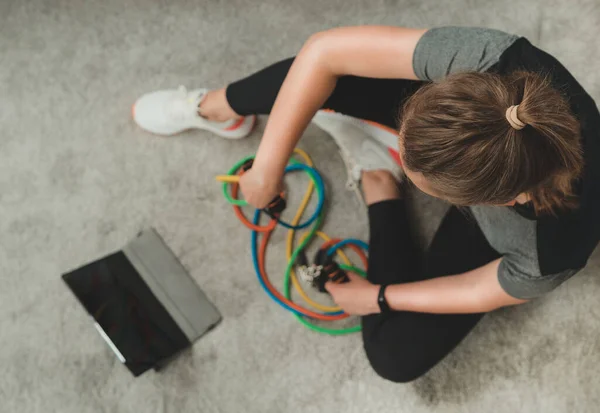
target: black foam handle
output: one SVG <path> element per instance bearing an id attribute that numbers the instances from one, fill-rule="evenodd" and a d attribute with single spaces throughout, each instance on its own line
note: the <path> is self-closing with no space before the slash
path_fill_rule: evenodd
<path id="1" fill-rule="evenodd" d="M 313 286 L 321 292 L 328 292 L 325 288 L 325 284 L 330 281 L 336 284 L 344 283 L 349 281 L 349 278 L 344 270 L 342 270 L 336 262 L 332 260 L 328 260 L 328 262 L 324 265 L 319 276 L 315 277 L 313 281 Z"/>
<path id="2" fill-rule="evenodd" d="M 274 218 L 277 215 L 281 214 L 285 209 L 287 205 L 282 193 L 274 198 L 269 204 L 268 206 L 263 209 L 268 215 Z"/>
<path id="3" fill-rule="evenodd" d="M 254 160 L 253 158 L 247 160 L 242 164 L 241 169 L 245 172 L 249 171 L 252 168 Z"/>

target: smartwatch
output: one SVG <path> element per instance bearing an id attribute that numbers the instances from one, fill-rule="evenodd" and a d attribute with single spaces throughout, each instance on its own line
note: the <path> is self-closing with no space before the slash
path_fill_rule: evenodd
<path id="1" fill-rule="evenodd" d="M 387 313 L 391 311 L 391 309 L 385 297 L 385 291 L 387 287 L 385 284 L 380 287 L 378 295 L 377 300 L 378 305 L 381 311 L 381 313 Z"/>

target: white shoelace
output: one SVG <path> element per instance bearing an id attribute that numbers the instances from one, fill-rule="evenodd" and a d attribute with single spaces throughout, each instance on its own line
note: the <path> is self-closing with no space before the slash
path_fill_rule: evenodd
<path id="1" fill-rule="evenodd" d="M 340 148 L 339 152 L 344 164 L 347 171 L 347 181 L 345 186 L 348 191 L 352 191 L 356 196 L 361 204 L 364 204 L 364 199 L 359 185 L 360 181 L 360 176 L 362 171 L 359 165 L 356 164 L 354 160 L 341 149 Z"/>
<path id="2" fill-rule="evenodd" d="M 198 108 L 205 96 L 205 93 L 195 97 L 190 95 L 185 86 L 179 85 L 177 92 L 177 97 L 173 100 L 169 102 L 166 111 L 169 117 L 175 120 L 180 121 L 184 120 L 192 114 L 198 115 Z"/>
<path id="3" fill-rule="evenodd" d="M 363 170 L 379 169 L 382 166 L 371 165 L 367 164 L 363 165 L 358 164 L 354 158 L 347 154 L 344 150 L 340 149 L 339 151 L 347 171 L 347 176 L 346 189 L 354 192 L 358 199 L 364 204 L 364 199 L 359 183 L 360 185 Z M 365 141 L 361 148 L 364 153 L 373 152 L 377 156 L 378 152 L 374 150 L 373 146 L 375 142 Z M 400 168 L 400 173 L 395 173 L 396 170 L 388 169 L 393 172 L 399 182 L 402 181 L 403 172 Z"/>

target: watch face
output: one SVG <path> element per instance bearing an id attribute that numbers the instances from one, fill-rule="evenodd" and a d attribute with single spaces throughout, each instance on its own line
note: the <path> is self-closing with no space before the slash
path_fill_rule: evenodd
<path id="1" fill-rule="evenodd" d="M 155 366 L 158 362 L 174 355 L 189 345 L 189 341 L 122 252 L 118 252 L 64 275 L 63 279 L 97 324 L 96 328 L 117 356 L 127 367 L 136 376 Z"/>

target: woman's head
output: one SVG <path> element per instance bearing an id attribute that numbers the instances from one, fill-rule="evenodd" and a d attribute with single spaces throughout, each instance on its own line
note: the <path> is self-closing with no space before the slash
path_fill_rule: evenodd
<path id="1" fill-rule="evenodd" d="M 420 89 L 408 100 L 403 109 L 400 136 L 401 155 L 408 177 L 423 191 L 458 205 L 475 205 L 479 204 L 502 205 L 526 199 L 531 200 L 537 212 L 550 212 L 573 205 L 572 181 L 581 174 L 583 163 L 580 142 L 580 127 L 563 96 L 549 84 L 548 80 L 532 73 L 518 72 L 506 77 L 488 73 L 467 73 L 452 75 L 440 82 L 428 84 Z M 514 104 L 519 106 L 507 112 Z M 521 130 L 518 121 L 525 125 Z"/>

